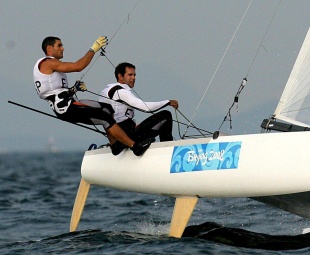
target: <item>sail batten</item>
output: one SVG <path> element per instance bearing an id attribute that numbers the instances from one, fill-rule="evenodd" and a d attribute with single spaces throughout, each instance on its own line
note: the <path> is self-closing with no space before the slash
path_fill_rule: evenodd
<path id="1" fill-rule="evenodd" d="M 310 116 L 309 112 L 310 106 L 310 29 L 309 29 L 295 63 L 286 85 L 277 107 L 274 114 L 274 118 L 288 122 L 297 125 L 308 127 L 310 126 Z"/>

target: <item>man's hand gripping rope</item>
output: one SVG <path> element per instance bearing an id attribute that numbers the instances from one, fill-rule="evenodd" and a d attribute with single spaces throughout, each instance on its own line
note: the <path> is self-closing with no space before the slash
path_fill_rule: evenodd
<path id="1" fill-rule="evenodd" d="M 108 44 L 108 40 L 106 36 L 100 36 L 94 43 L 92 47 L 90 47 L 90 51 L 93 51 L 95 53 L 101 49 L 103 47 L 107 46 Z"/>
<path id="2" fill-rule="evenodd" d="M 87 91 L 87 88 L 84 82 L 82 81 L 77 80 L 74 85 L 74 86 L 69 89 L 69 90 L 72 95 L 76 93 L 78 91 L 83 91 L 81 92 Z"/>
<path id="3" fill-rule="evenodd" d="M 102 47 L 104 47 L 108 45 L 108 40 L 106 36 L 100 36 L 94 43 L 90 48 L 90 52 L 91 51 L 95 53 L 101 49 L 103 50 Z M 76 93 L 78 91 L 83 91 L 81 92 L 87 91 L 87 88 L 84 82 L 80 80 L 77 80 L 74 85 L 74 86 L 69 89 L 69 90 L 72 95 Z"/>

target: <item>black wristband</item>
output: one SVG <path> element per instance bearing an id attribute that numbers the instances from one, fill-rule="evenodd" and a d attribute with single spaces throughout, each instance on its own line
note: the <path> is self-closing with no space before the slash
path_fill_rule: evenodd
<path id="1" fill-rule="evenodd" d="M 74 86 L 70 88 L 69 89 L 68 94 L 70 95 L 68 96 L 73 96 L 77 91 L 75 86 Z"/>

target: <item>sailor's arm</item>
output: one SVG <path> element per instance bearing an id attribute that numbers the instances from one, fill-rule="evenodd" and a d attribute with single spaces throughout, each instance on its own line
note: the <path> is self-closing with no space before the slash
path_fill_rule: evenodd
<path id="1" fill-rule="evenodd" d="M 142 100 L 133 95 L 130 91 L 123 89 L 119 89 L 121 90 L 117 90 L 113 97 L 113 100 L 120 100 L 124 102 L 128 105 L 140 111 L 146 112 L 151 113 L 149 112 L 154 112 L 169 105 L 170 105 L 170 100 L 165 100 L 157 102 L 145 102 Z"/>
<path id="2" fill-rule="evenodd" d="M 87 53 L 81 58 L 75 62 L 63 62 L 57 59 L 50 59 L 49 62 L 49 66 L 51 70 L 66 73 L 75 72 L 79 72 L 81 71 L 88 66 L 97 51 L 98 51 L 103 47 L 107 45 L 107 38 L 104 36 L 100 36 L 94 43 Z"/>

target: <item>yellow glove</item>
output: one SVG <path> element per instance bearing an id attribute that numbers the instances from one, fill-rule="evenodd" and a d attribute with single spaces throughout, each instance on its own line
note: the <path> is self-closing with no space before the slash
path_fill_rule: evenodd
<path id="1" fill-rule="evenodd" d="M 89 49 L 95 53 L 101 49 L 99 48 L 101 48 L 107 45 L 108 44 L 107 42 L 108 40 L 106 36 L 100 36 L 94 43 L 92 47 Z"/>

